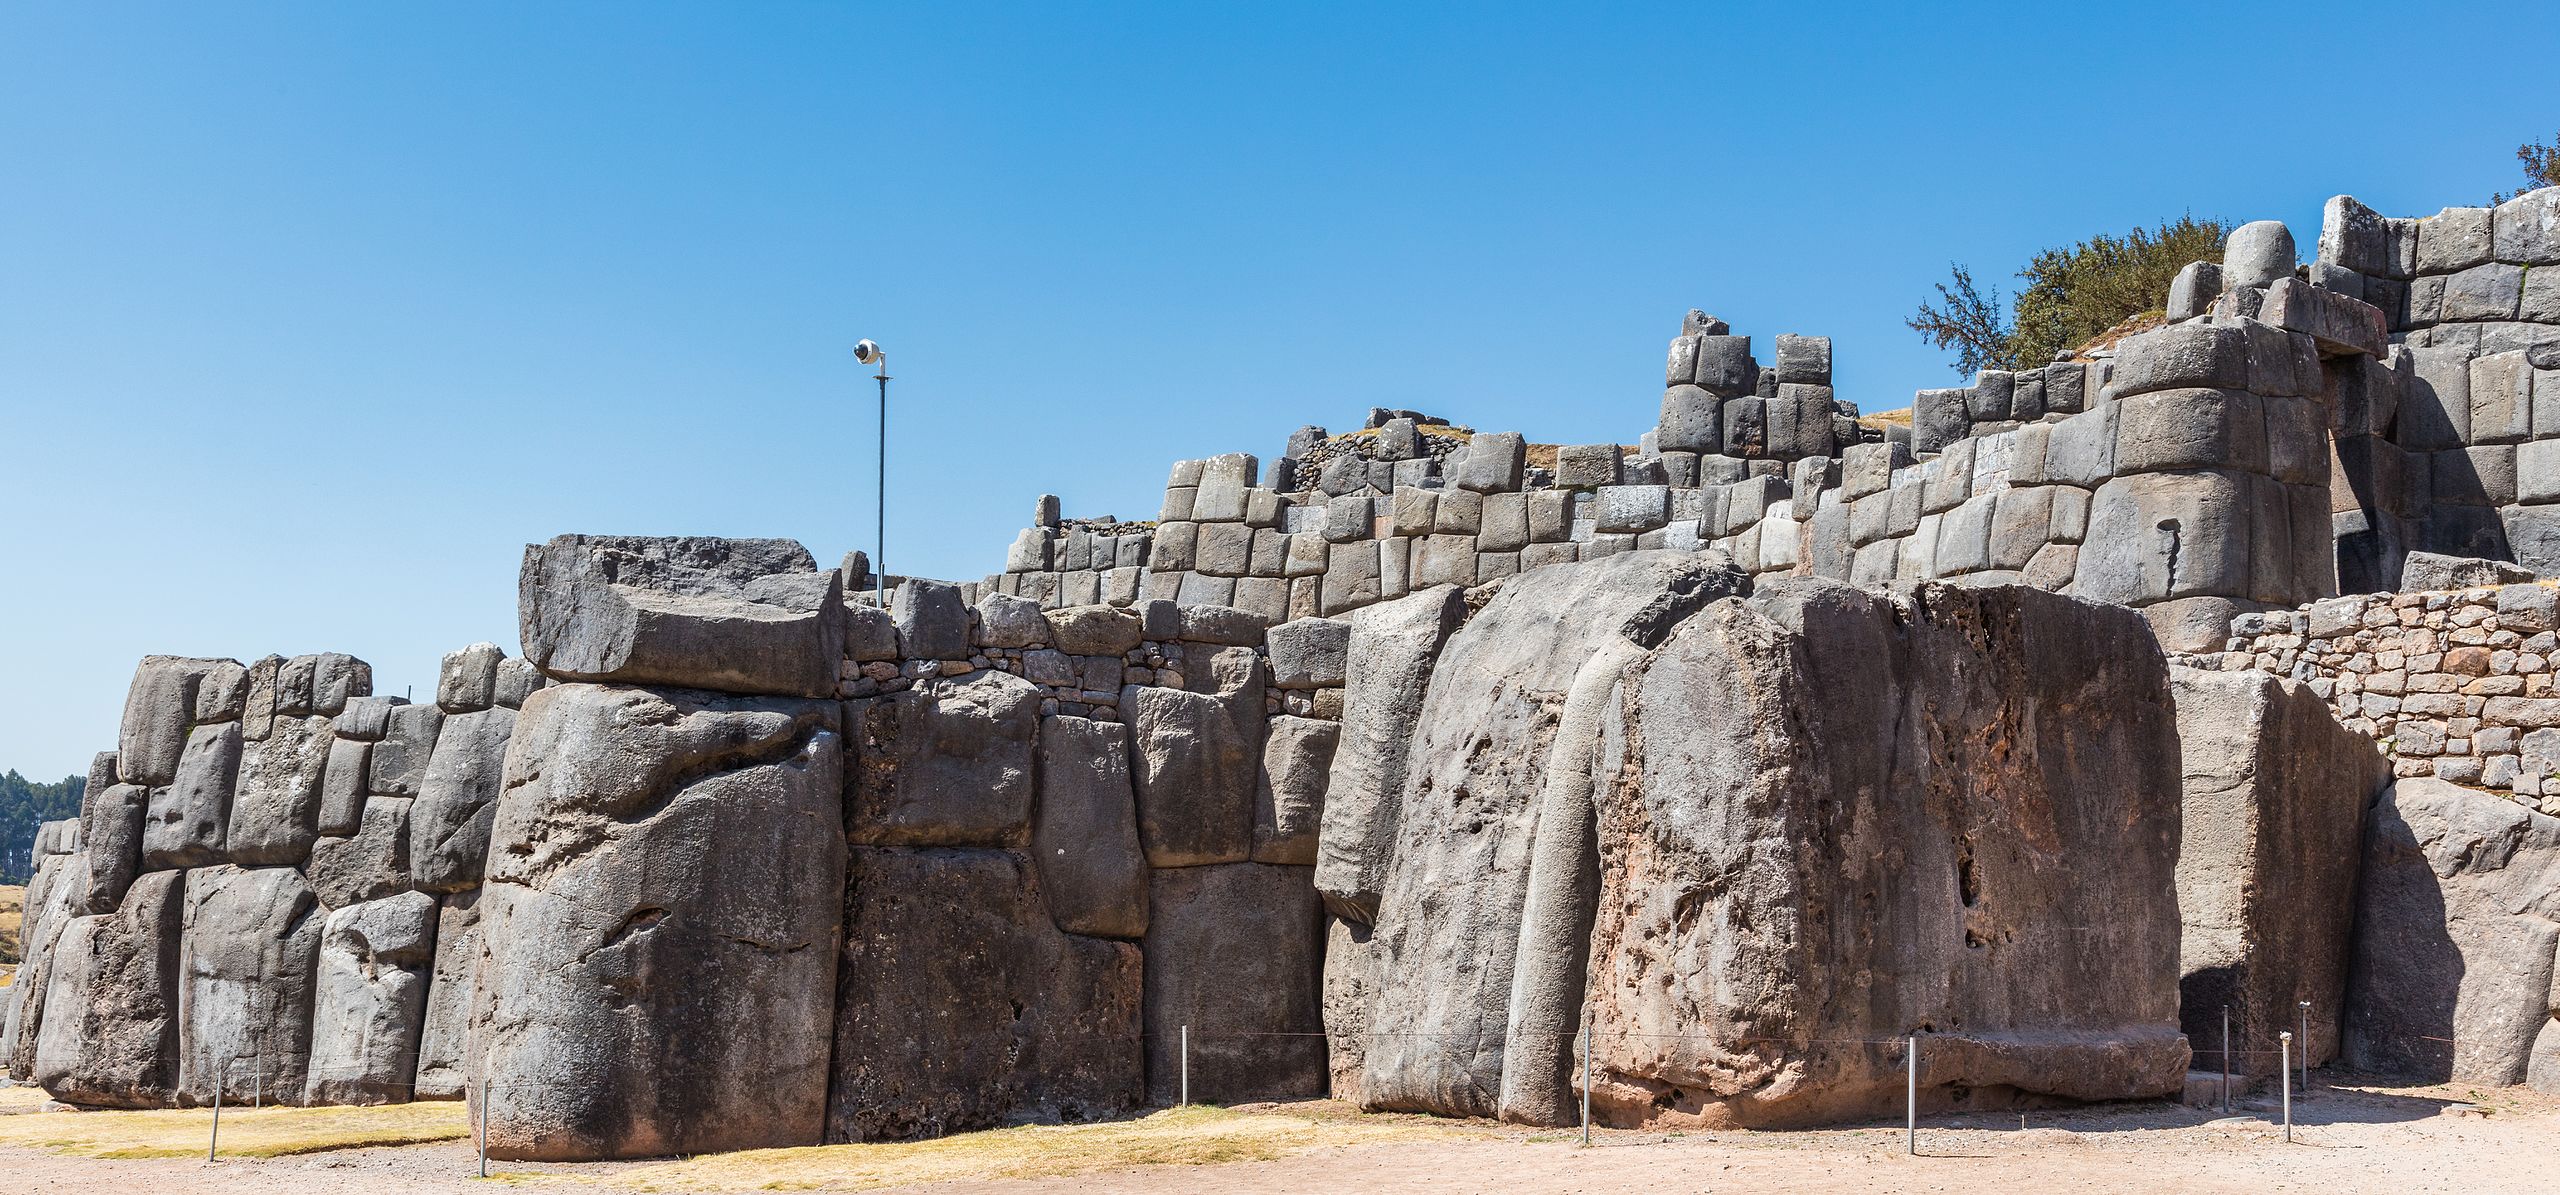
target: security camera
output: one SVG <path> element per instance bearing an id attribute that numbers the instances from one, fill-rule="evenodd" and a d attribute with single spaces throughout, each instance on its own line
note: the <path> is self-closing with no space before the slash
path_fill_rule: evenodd
<path id="1" fill-rule="evenodd" d="M 880 360 L 884 355 L 877 343 L 867 338 L 859 341 L 854 348 L 854 355 L 857 361 L 864 364 L 871 364 Z"/>

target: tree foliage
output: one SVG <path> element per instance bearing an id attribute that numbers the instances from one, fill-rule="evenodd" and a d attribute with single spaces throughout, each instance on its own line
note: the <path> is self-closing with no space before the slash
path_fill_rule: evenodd
<path id="1" fill-rule="evenodd" d="M 2560 134 L 2556 134 L 2551 145 L 2528 141 L 2517 148 L 2516 157 L 2522 166 L 2525 180 L 2518 192 L 2494 194 L 2491 199 L 2492 207 L 2526 191 L 2560 185 Z"/>
<path id="2" fill-rule="evenodd" d="M 2149 229 L 2138 227 L 2121 236 L 2101 234 L 2072 246 L 2041 251 L 2016 276 L 2027 284 L 2015 300 L 2014 319 L 2004 309 L 1999 291 L 1979 288 L 1967 267 L 1951 263 L 1951 281 L 1937 284 L 1938 302 L 1924 302 L 1907 324 L 1938 347 L 1956 353 L 1955 369 L 1967 375 L 1981 369 L 2019 369 L 2041 365 L 2135 316 L 2160 309 L 2170 283 L 2181 268 L 2193 261 L 2219 262 L 2228 225 L 2222 220 L 2185 215 Z"/>
<path id="3" fill-rule="evenodd" d="M 31 782 L 15 770 L 0 774 L 0 884 L 26 884 L 32 876 L 32 844 L 37 826 L 42 822 L 77 816 L 86 778 L 75 775 L 53 783 Z"/>

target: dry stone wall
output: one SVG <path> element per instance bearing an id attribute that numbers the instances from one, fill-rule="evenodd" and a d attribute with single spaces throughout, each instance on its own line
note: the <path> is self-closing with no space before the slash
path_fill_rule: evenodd
<path id="1" fill-rule="evenodd" d="M 2337 425 L 2338 535 L 2344 592 L 2392 589 L 2406 553 L 2420 551 L 2515 561 L 2546 575 L 2560 571 L 2560 188 L 2545 188 L 2488 208 L 2451 208 L 2427 218 L 2387 218 L 2343 195 L 2329 202 L 2310 284 L 2364 300 L 2386 314 L 2393 348 L 2341 385 L 2342 417 Z"/>
<path id="2" fill-rule="evenodd" d="M 48 826 L 30 907 L 28 958 L 1 1036 L 10 1070 L 80 1103 L 141 1107 L 252 1099 L 283 1103 L 379 1103 L 460 1096 L 459 1008 L 471 977 L 469 925 L 515 710 L 544 684 L 538 671 L 487 643 L 446 656 L 434 704 L 372 694 L 370 665 L 343 654 L 267 658 L 258 662 L 154 656 L 142 661 L 130 689 L 117 750 L 95 758 L 80 819 Z"/>
<path id="3" fill-rule="evenodd" d="M 2446 590 L 2352 595 L 2237 619 L 2224 651 L 2195 658 L 2197 663 L 2222 670 L 2266 672 L 2299 680 L 2328 702 L 2344 726 L 2377 742 L 2398 777 L 2430 777 L 2508 795 L 2522 805 L 2560 816 L 2560 690 L 2554 660 L 2560 657 L 2560 592 L 2547 582 Z"/>
<path id="4" fill-rule="evenodd" d="M 970 584 L 874 577 L 859 553 L 826 570 L 791 541 L 567 535 L 527 549 L 518 592 L 523 661 L 483 643 L 447 658 L 434 705 L 371 697 L 369 668 L 348 657 L 146 661 L 78 819 L 39 835 L 26 968 L 0 1019 L 0 1062 L 79 1103 L 154 1106 L 251 1097 L 338 1104 L 469 1095 L 501 1158 L 606 1158 L 923 1136 L 1031 1118 L 1110 1117 L 1178 1093 L 1212 1101 L 1331 1092 L 1367 1105 L 1559 1123 L 1582 1095 L 1570 1041 L 1589 1017 L 1595 1110 L 1610 1123 L 1784 1124 L 1866 1115 L 1894 1102 L 1905 1061 L 1878 1043 L 1924 1033 L 1923 1100 L 1944 1108 L 2175 1091 L 2204 1005 L 2229 1001 L 2260 1037 L 2299 999 L 2324 1007 L 2312 1053 L 2395 1059 L 2448 1024 L 2485 1042 L 2450 1073 L 2537 1082 L 2554 1055 L 2540 817 L 2515 803 L 2560 801 L 2553 589 L 2532 580 L 2362 594 L 2431 545 L 2540 564 L 2542 416 L 2556 190 L 2482 213 L 2388 222 L 2341 199 L 2308 268 L 2282 225 L 2250 224 L 2171 288 L 2166 324 L 2083 356 L 1918 395 L 1911 428 L 1874 426 L 1833 391 L 1828 339 L 1780 335 L 1764 365 L 1749 339 L 1694 311 L 1671 343 L 1661 404 L 1635 444 L 1544 445 L 1386 409 L 1346 436 L 1305 426 L 1270 465 L 1242 452 L 1174 465 L 1157 520 L 1068 519 L 1045 497 L 998 575 Z M 2457 982 L 2388 953 L 2501 960 Z"/>
<path id="5" fill-rule="evenodd" d="M 1819 576 L 1862 584 L 1948 580 L 1971 584 L 2021 583 L 2143 609 L 2163 641 L 2186 651 L 2215 647 L 2234 614 L 2293 605 L 2338 591 L 2329 434 L 2359 387 L 2388 376 L 2386 317 L 2354 297 L 2296 278 L 2289 234 L 2269 223 L 2256 282 L 2181 279 L 2185 318 L 2082 359 L 2024 372 L 1984 372 L 1968 389 L 1919 392 L 1912 429 L 1868 429 L 1831 390 L 1829 340 L 1781 335 L 1771 368 L 1721 322 L 1693 311 L 1672 346 L 1659 420 L 1635 445 L 1561 446 L 1535 467 L 1520 435 L 1463 433 L 1411 412 L 1372 412 L 1373 427 L 1345 438 L 1307 427 L 1271 471 L 1244 453 L 1177 463 L 1143 551 L 1130 523 L 1060 528 L 1051 498 L 984 588 L 1055 605 L 1152 599 L 1246 609 L 1273 623 L 1345 613 L 1437 586 L 1479 587 L 1534 568 L 1639 550 L 1720 548 L 1754 576 Z"/>

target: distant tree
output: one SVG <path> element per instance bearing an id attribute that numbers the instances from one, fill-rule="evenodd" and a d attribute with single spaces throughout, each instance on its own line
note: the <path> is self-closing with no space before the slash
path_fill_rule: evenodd
<path id="1" fill-rule="evenodd" d="M 2070 247 L 2044 250 L 2016 275 L 2028 284 L 2017 296 L 2013 320 L 2004 315 L 1997 290 L 1984 294 L 1963 265 L 1951 265 L 1952 281 L 1937 284 L 1938 303 L 1924 303 L 1907 324 L 1939 348 L 1955 351 L 1957 372 L 1969 375 L 1979 369 L 2018 369 L 2043 364 L 2133 317 L 2161 310 L 2169 285 L 2181 268 L 2193 261 L 2219 262 L 2227 223 L 2186 215 L 2153 229 L 2137 228 L 2122 236 L 2102 234 Z"/>
<path id="2" fill-rule="evenodd" d="M 2555 135 L 2553 144 L 2545 145 L 2538 142 L 2527 142 L 2517 147 L 2516 156 L 2523 168 L 2525 182 L 2518 192 L 2494 194 L 2491 198 L 2491 206 L 2502 203 L 2520 193 L 2552 186 L 2560 186 L 2560 135 Z"/>
<path id="3" fill-rule="evenodd" d="M 27 883 L 32 875 L 32 847 L 36 827 L 42 822 L 77 816 L 86 778 L 75 775 L 51 784 L 31 782 L 14 769 L 0 775 L 0 884 L 17 885 Z"/>
<path id="4" fill-rule="evenodd" d="M 1966 266 L 1950 262 L 1952 281 L 1935 284 L 1940 297 L 1938 304 L 1923 303 L 1917 313 L 1905 322 L 1940 349 L 1955 351 L 1959 373 L 1970 374 L 1980 369 L 2006 369 L 2014 367 L 2009 344 L 2011 330 L 1996 287 L 1986 295 L 1978 289 Z"/>

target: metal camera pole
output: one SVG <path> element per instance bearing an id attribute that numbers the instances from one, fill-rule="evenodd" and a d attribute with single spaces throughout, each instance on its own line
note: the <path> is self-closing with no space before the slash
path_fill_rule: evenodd
<path id="1" fill-rule="evenodd" d="M 885 531 L 886 449 L 888 386 L 892 376 L 886 373 L 885 352 L 875 342 L 866 338 L 857 343 L 854 352 L 857 362 L 877 365 L 875 376 L 879 391 L 879 423 L 875 552 L 872 566 L 875 582 L 875 597 L 884 613 L 887 608 L 885 593 Z"/>

